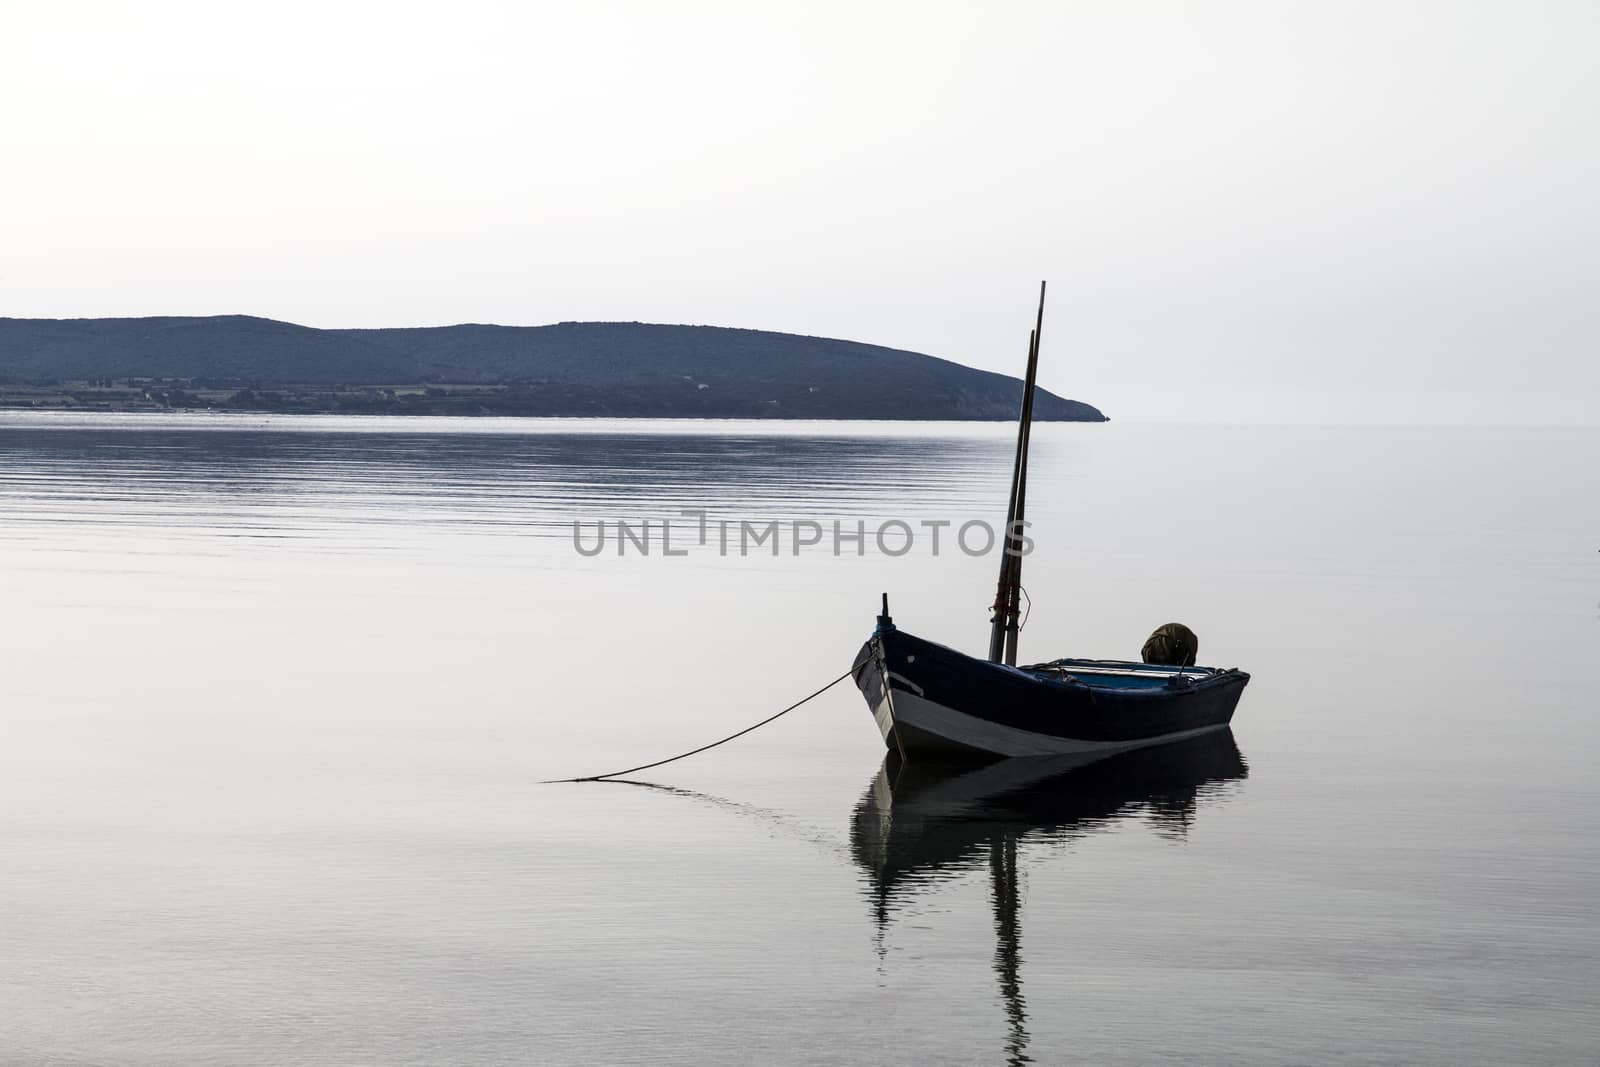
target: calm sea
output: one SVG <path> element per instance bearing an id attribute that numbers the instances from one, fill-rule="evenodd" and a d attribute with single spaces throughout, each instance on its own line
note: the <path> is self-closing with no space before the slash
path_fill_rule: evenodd
<path id="1" fill-rule="evenodd" d="M 1150 628 L 1175 619 L 1199 631 L 1202 662 L 1252 671 L 1230 740 L 1041 784 L 882 777 L 884 749 L 860 697 L 846 683 L 747 738 L 624 784 L 550 785 L 541 780 L 625 768 L 708 742 L 776 711 L 845 671 L 887 592 L 901 628 L 980 653 L 999 559 L 954 544 L 962 523 L 1002 519 L 1013 431 L 1003 426 L 0 416 L 0 1061 L 8 1064 L 397 1064 L 1580 1063 L 1600 1058 L 1600 654 L 1600 432 L 1043 425 L 1035 433 L 1024 659 L 1134 656 Z M 654 522 L 648 555 L 612 539 L 594 556 L 596 522 Z M 740 522 L 779 538 L 739 553 Z"/>

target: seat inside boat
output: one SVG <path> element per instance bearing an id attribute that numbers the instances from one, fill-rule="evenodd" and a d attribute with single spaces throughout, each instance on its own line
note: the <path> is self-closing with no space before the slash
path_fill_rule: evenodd
<path id="1" fill-rule="evenodd" d="M 1071 679 L 1096 688 L 1138 689 L 1167 687 L 1178 676 L 1195 682 L 1215 672 L 1211 669 L 1200 667 L 1174 667 L 1117 661 L 1073 660 L 1063 660 L 1024 668 L 1028 672 L 1053 677 L 1059 680 Z"/>

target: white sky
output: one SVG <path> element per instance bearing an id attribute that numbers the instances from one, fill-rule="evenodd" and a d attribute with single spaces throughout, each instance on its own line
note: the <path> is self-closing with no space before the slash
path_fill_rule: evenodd
<path id="1" fill-rule="evenodd" d="M 199 3 L 0 2 L 0 315 L 32 317 L 252 313 L 318 326 L 630 320 L 746 326 L 873 341 L 1018 374 L 1039 277 L 1052 281 L 1041 382 L 1121 417 L 1600 422 L 1600 55 L 1600 3 L 718 3 Z"/>

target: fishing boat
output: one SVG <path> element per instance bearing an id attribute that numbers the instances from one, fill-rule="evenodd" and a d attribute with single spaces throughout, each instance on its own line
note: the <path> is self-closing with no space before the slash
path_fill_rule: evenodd
<path id="1" fill-rule="evenodd" d="M 898 629 L 890 615 L 887 592 L 874 632 L 858 654 L 851 670 L 887 745 L 903 758 L 919 755 L 952 758 L 1068 757 L 1082 764 L 1141 747 L 1177 741 L 1227 727 L 1250 675 L 1238 669 L 1194 666 L 1191 658 L 1176 663 L 1064 658 L 1017 667 L 1028 453 L 1045 294 L 1042 282 L 1036 322 L 1030 338 L 997 593 L 992 612 L 989 655 L 984 660 Z"/>

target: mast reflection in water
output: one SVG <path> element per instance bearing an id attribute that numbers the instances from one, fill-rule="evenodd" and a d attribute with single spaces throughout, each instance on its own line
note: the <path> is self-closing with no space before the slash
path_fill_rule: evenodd
<path id="1" fill-rule="evenodd" d="M 1127 753 L 1084 767 L 1067 766 L 1076 757 L 1012 759 L 979 766 L 947 767 L 918 762 L 904 763 L 892 751 L 853 812 L 851 853 L 868 876 L 868 891 L 881 937 L 892 916 L 926 887 L 988 865 L 997 944 L 993 965 L 1008 1020 L 1007 1063 L 1029 1064 L 1027 1010 L 1022 988 L 1018 848 L 1064 841 L 1103 829 L 1124 818 L 1145 815 L 1162 832 L 1185 835 L 1201 802 L 1228 792 L 1249 773 L 1229 728 L 1186 741 Z"/>

